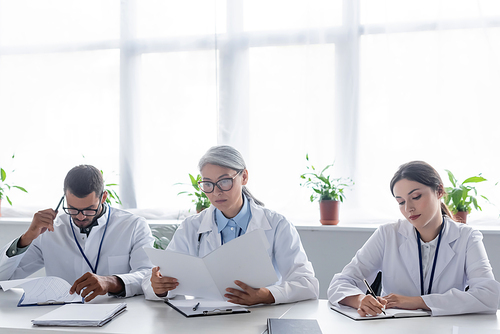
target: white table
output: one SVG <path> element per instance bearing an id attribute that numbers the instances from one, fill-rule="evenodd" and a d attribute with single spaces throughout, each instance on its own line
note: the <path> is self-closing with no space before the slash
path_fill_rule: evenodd
<path id="1" fill-rule="evenodd" d="M 282 318 L 318 319 L 317 320 L 322 330 L 323 334 L 334 333 L 391 334 L 411 334 L 415 333 L 422 334 L 453 334 L 453 326 L 457 326 L 462 330 L 469 330 L 468 333 L 487 334 L 492 333 L 496 333 L 500 334 L 500 311 L 493 315 L 479 314 L 475 314 L 455 316 L 433 317 L 399 318 L 382 319 L 355 321 L 334 311 L 329 309 L 327 300 L 320 300 L 318 301 L 306 301 L 295 304 L 289 311 L 284 314 Z"/>
<path id="2" fill-rule="evenodd" d="M 397 334 L 427 333 L 453 334 L 453 326 L 459 326 L 461 330 L 469 330 L 468 333 L 492 334 L 500 333 L 500 313 L 493 315 L 463 315 L 459 316 L 386 319 L 363 321 L 355 321 L 329 309 L 327 300 L 314 300 L 282 305 L 253 307 L 250 314 L 240 314 L 190 318 L 185 317 L 162 302 L 146 301 L 143 296 L 138 296 L 119 300 L 115 298 L 102 296 L 95 300 L 96 303 L 114 303 L 122 301 L 127 302 L 127 311 L 104 326 L 99 328 L 51 327 L 36 327 L 31 325 L 31 320 L 60 306 L 16 307 L 17 303 L 23 292 L 19 290 L 10 290 L 6 292 L 0 291 L 0 333 L 28 333 L 39 332 L 60 334 L 65 333 L 131 333 L 135 334 L 160 333 L 174 333 L 178 334 L 191 333 L 215 333 L 260 334 L 266 331 L 267 318 L 280 318 L 317 319 L 324 334 L 332 333 Z"/>
<path id="3" fill-rule="evenodd" d="M 112 297 L 99 296 L 93 303 L 108 303 L 127 302 L 127 311 L 120 315 L 104 326 L 99 328 L 86 327 L 82 328 L 70 327 L 40 327 L 32 326 L 31 320 L 40 316 L 60 306 L 41 306 L 17 307 L 17 303 L 22 295 L 22 290 L 17 290 L 0 291 L 0 333 L 31 333 L 35 332 L 56 333 L 119 333 L 142 334 L 153 333 L 157 334 L 174 333 L 215 333 L 261 334 L 267 329 L 267 317 L 278 318 L 291 308 L 294 304 L 288 304 L 269 306 L 251 307 L 251 313 L 190 318 L 185 317 L 163 302 L 157 301 L 146 301 L 143 296 L 137 296 L 120 300 Z"/>

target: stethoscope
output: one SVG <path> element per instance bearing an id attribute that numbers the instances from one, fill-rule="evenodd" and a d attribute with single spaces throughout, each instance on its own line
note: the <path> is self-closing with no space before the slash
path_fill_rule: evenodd
<path id="1" fill-rule="evenodd" d="M 111 208 L 112 207 L 108 206 L 108 215 L 103 235 L 101 239 L 97 257 L 95 268 L 93 267 L 85 254 L 76 237 L 73 226 L 72 225 L 72 220 L 70 215 L 70 227 L 73 233 L 74 238 L 76 245 L 77 245 L 80 252 L 90 268 L 95 275 L 96 275 L 99 262 L 101 250 L 103 243 L 104 238 L 106 233 L 110 217 Z"/>
<path id="2" fill-rule="evenodd" d="M 434 258 L 430 279 L 429 286 L 427 294 L 431 294 L 433 280 L 437 261 L 438 253 L 440 245 L 442 235 L 442 231 L 444 227 L 444 216 L 440 230 Z M 424 287 L 423 270 L 422 259 L 421 242 L 420 233 L 415 228 L 417 235 L 418 248 L 419 256 L 420 276 L 421 294 L 422 295 L 424 295 Z"/>

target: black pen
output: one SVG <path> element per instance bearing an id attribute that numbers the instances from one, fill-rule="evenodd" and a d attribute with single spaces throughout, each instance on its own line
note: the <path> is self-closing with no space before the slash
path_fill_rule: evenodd
<path id="1" fill-rule="evenodd" d="M 378 300 L 377 297 L 372 289 L 366 279 L 363 279 L 364 283 L 366 286 L 368 290 L 369 294 L 377 300 Z M 384 309 L 380 310 L 382 311 L 385 316 L 386 314 L 386 313 Z"/>
<path id="2" fill-rule="evenodd" d="M 53 211 L 57 212 L 60 206 L 64 199 L 64 195 L 63 195 L 60 200 L 55 210 Z"/>
<path id="3" fill-rule="evenodd" d="M 200 302 L 198 302 L 193 308 L 193 309 L 191 310 L 196 311 L 198 307 L 200 304 Z"/>

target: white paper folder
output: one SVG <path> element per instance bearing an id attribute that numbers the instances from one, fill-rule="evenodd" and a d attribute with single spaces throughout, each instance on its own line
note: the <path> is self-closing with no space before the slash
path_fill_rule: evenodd
<path id="1" fill-rule="evenodd" d="M 276 283 L 278 279 L 267 250 L 269 246 L 264 231 L 259 229 L 245 234 L 223 245 L 206 256 L 202 258 L 170 251 L 144 248 L 153 264 L 160 267 L 161 276 L 177 278 L 179 286 L 171 292 L 180 295 L 189 295 L 214 300 L 225 300 L 224 295 L 228 287 L 242 289 L 234 284 L 235 279 L 255 288 L 265 287 Z"/>

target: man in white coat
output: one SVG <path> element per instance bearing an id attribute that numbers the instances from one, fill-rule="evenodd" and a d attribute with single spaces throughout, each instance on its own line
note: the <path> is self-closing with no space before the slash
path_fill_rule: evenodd
<path id="1" fill-rule="evenodd" d="M 144 246 L 152 247 L 154 240 L 145 219 L 125 211 L 113 208 L 105 203 L 107 197 L 101 172 L 93 166 L 87 165 L 74 166 L 68 173 L 64 182 L 64 191 L 66 202 L 63 208 L 66 214 L 57 216 L 57 211 L 50 209 L 40 211 L 35 214 L 31 224 L 25 233 L 0 249 L 0 280 L 22 279 L 44 267 L 47 275 L 60 277 L 73 284 L 69 292 L 80 294 L 87 302 L 99 295 L 108 294 L 119 297 L 127 297 L 142 294 L 141 283 L 144 275 L 153 267 L 143 249 Z"/>

